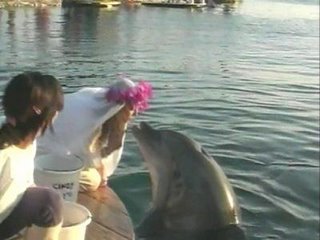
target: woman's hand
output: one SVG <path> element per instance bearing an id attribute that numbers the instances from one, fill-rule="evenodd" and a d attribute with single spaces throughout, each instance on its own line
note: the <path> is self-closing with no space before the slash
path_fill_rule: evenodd
<path id="1" fill-rule="evenodd" d="M 80 172 L 80 191 L 96 191 L 99 187 L 102 181 L 101 175 L 100 174 L 96 168 L 87 168 L 89 169 Z"/>

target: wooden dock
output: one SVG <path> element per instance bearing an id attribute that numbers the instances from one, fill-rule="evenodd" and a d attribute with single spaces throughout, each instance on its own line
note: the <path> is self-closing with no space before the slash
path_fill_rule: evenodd
<path id="1" fill-rule="evenodd" d="M 86 236 L 85 240 L 134 240 L 134 232 L 133 225 L 126 209 L 122 202 L 113 190 L 109 187 L 104 188 L 99 188 L 99 190 L 95 192 L 89 193 L 79 193 L 78 199 L 78 203 L 83 205 L 91 212 L 92 216 L 92 221 L 87 227 Z"/>

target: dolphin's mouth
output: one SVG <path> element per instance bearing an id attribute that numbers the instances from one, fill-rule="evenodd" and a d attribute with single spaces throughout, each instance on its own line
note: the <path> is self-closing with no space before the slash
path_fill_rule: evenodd
<path id="1" fill-rule="evenodd" d="M 132 126 L 131 130 L 132 128 L 132 132 L 134 135 L 135 137 L 138 133 L 138 131 L 139 133 L 141 129 L 141 125 L 140 127 L 141 124 L 138 125 L 136 125 Z"/>
<path id="2" fill-rule="evenodd" d="M 142 122 L 138 125 L 134 125 L 132 128 L 132 132 L 135 138 L 139 141 L 140 137 L 144 134 L 147 134 L 148 131 L 152 130 L 152 127 L 148 124 L 146 122 Z"/>
<path id="3" fill-rule="evenodd" d="M 150 131 L 147 130 L 152 130 L 151 126 L 150 126 L 145 122 L 141 122 L 140 124 L 132 126 L 132 133 L 135 139 L 138 144 L 139 148 L 144 160 L 146 161 L 147 159 L 145 155 L 145 149 L 148 149 L 149 143 L 149 135 Z"/>

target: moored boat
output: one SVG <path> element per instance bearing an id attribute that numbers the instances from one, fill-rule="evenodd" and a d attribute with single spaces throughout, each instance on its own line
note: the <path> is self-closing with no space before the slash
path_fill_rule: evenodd
<path id="1" fill-rule="evenodd" d="M 197 2 L 192 0 L 190 1 L 175 1 L 169 0 L 167 1 L 143 1 L 142 0 L 141 5 L 152 7 L 161 7 L 180 8 L 200 8 L 208 6 L 204 0 L 198 1 Z"/>
<path id="2" fill-rule="evenodd" d="M 99 0 L 63 0 L 62 2 L 62 6 L 86 6 L 103 7 L 108 7 L 108 8 L 120 6 L 121 5 L 121 1 L 100 0 Z"/>

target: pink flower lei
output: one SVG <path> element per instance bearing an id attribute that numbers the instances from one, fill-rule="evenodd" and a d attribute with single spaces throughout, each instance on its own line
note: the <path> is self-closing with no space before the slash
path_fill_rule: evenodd
<path id="1" fill-rule="evenodd" d="M 129 86 L 121 88 L 117 86 L 113 86 L 107 91 L 106 96 L 107 100 L 109 101 L 113 101 L 119 103 L 128 103 L 132 105 L 133 109 L 136 113 L 141 112 L 145 110 L 149 107 L 148 101 L 152 96 L 152 87 L 150 83 L 142 80 L 133 86 L 129 87 Z M 131 78 L 121 76 L 122 80 L 126 80 L 127 79 L 131 81 Z"/>

